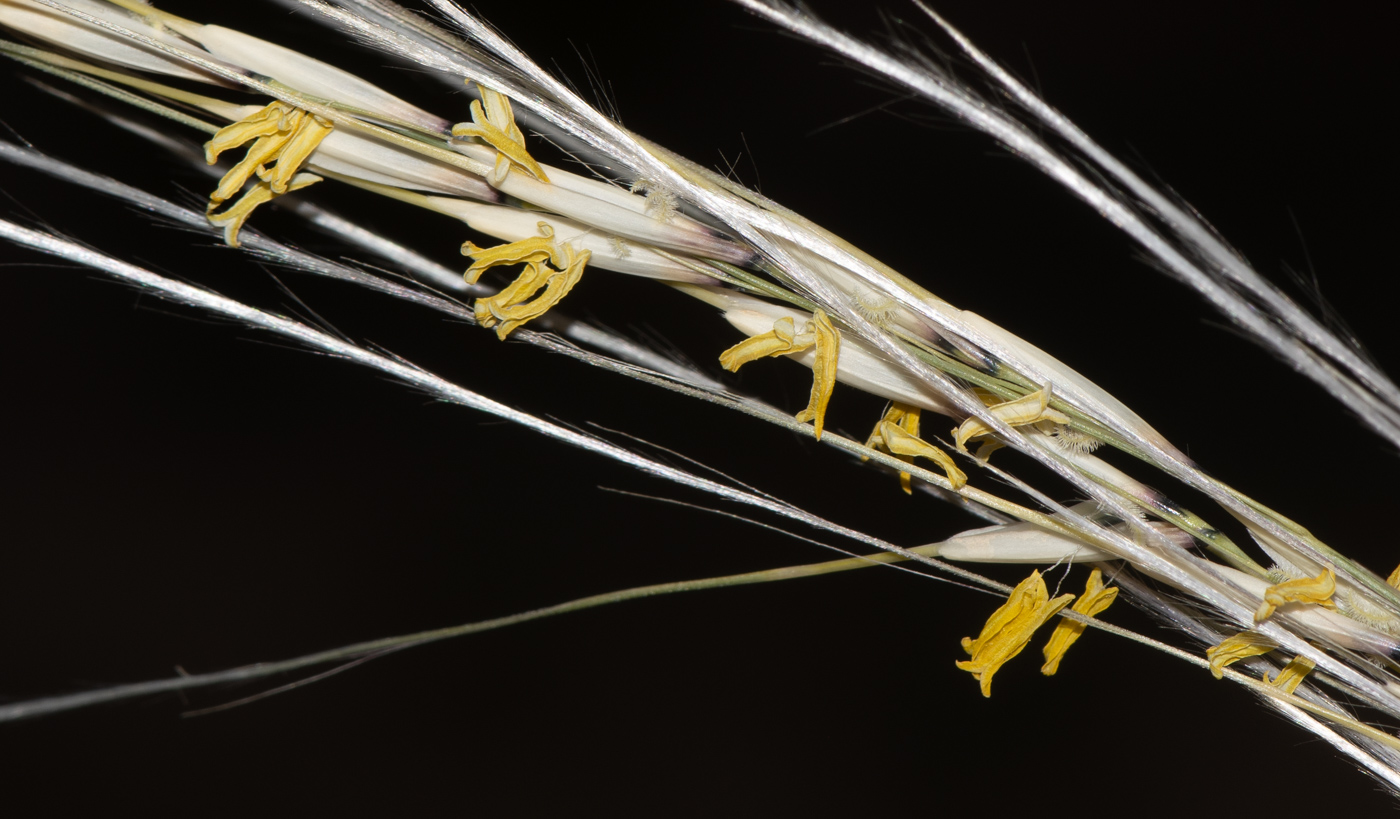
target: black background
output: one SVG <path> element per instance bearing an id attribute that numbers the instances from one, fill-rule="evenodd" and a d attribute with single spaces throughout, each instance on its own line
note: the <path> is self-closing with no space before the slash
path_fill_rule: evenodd
<path id="1" fill-rule="evenodd" d="M 1198 669 L 1104 635 L 1089 635 L 1050 680 L 1029 653 L 1000 672 L 990 701 L 953 664 L 996 602 L 984 595 L 884 569 L 636 602 L 414 649 L 247 707 L 187 720 L 180 713 L 255 693 L 247 687 L 131 702 L 0 727 L 7 800 L 60 812 L 119 804 L 214 815 L 238 811 L 528 815 L 564 810 L 632 815 L 877 815 L 969 809 L 992 815 L 1078 811 L 1087 805 L 1151 816 L 1202 810 L 1270 812 L 1294 803 L 1380 812 L 1394 804 L 1327 747 Z M 600 491 L 603 486 L 705 503 L 703 499 L 465 409 L 443 406 L 377 377 L 5 246 L 3 514 L 7 558 L 0 576 L 0 696 L 19 699 L 287 657 L 346 643 L 477 620 L 611 589 L 821 560 L 815 547 L 697 511 Z M 1311 385 L 1226 328 L 1198 298 L 1141 262 L 1122 235 L 1004 151 L 719 0 L 678 3 L 481 4 L 480 11 L 530 53 L 588 90 L 593 71 L 627 126 L 700 162 L 724 166 L 952 301 L 1017 331 L 1116 393 L 1209 469 L 1384 574 L 1394 566 L 1394 455 Z M 1393 24 L 1364 4 L 1028 4 L 948 1 L 938 9 L 1107 146 L 1188 198 L 1269 277 L 1314 263 L 1325 293 L 1383 365 L 1394 369 Z M 806 440 L 337 284 L 279 271 L 280 280 L 323 320 L 493 398 L 573 424 L 599 423 L 678 450 L 815 512 L 906 545 L 937 540 L 976 522 Z M 37 174 L 0 166 L 5 216 L 39 222 L 119 256 L 275 310 L 304 312 L 268 274 L 233 252 Z M 1 120 L 40 149 L 191 203 L 210 183 L 182 162 L 32 89 L 7 68 Z M 702 307 L 651 283 L 594 270 L 565 302 L 569 313 L 672 345 L 708 368 L 737 335 Z M 355 68 L 443 116 L 466 118 L 464 97 L 274 8 L 163 4 L 198 20 L 239 26 Z M 463 228 L 324 183 L 305 194 L 456 268 Z M 795 411 L 805 402 L 807 374 L 773 362 L 746 367 L 738 384 Z M 861 438 L 881 404 L 839 388 L 828 425 Z M 341 252 L 285 215 L 260 211 L 254 226 L 333 256 Z M 884 29 L 874 4 L 825 3 L 816 8 L 861 34 Z M 1155 627 L 1120 602 L 1108 619 L 1148 631 Z M 890 10 L 925 32 L 917 11 L 893 2 Z M 1025 574 L 1014 567 L 987 570 L 1008 583 Z"/>

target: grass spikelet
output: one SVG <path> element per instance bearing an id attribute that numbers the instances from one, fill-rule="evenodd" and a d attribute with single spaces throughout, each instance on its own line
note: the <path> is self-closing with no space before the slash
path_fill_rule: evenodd
<path id="1" fill-rule="evenodd" d="M 1353 766 L 1400 788 L 1400 743 L 1385 728 L 1400 717 L 1400 592 L 1387 580 L 1390 456 L 1366 441 L 1400 442 L 1400 392 L 1334 319 L 1244 260 L 1287 255 L 1294 239 L 1248 229 L 1295 204 L 1330 298 L 1365 334 L 1388 285 L 1366 275 L 1363 196 L 1333 191 L 1352 142 L 1319 132 L 1293 143 L 1294 111 L 1347 111 L 1356 134 L 1370 126 L 1334 67 L 1317 68 L 1327 105 L 1308 109 L 1287 55 L 1251 47 L 1264 74 L 1242 80 L 1290 115 L 1288 128 L 1240 121 L 1219 63 L 1204 85 L 1179 71 L 1180 44 L 1202 42 L 1194 28 L 1126 12 L 1136 74 L 1108 44 L 1082 41 L 1086 11 L 1029 9 L 1014 16 L 916 6 L 880 41 L 853 7 L 838 27 L 775 0 L 747 0 L 676 29 L 654 7 L 483 10 L 500 29 L 444 0 L 403 8 L 383 0 L 208 5 L 124 0 L 0 0 L 0 53 L 15 61 L 1 115 L 24 141 L 0 141 L 0 183 L 19 206 L 0 216 L 18 310 L 7 329 L 19 420 L 13 447 L 12 675 L 0 679 L 0 722 L 82 708 L 83 712 L 0 728 L 27 734 L 16 782 L 41 782 L 55 757 L 108 793 L 155 768 L 203 793 L 227 769 L 257 805 L 277 804 L 253 770 L 295 770 L 331 807 L 446 800 L 487 813 L 557 811 L 544 791 L 509 784 L 540 769 L 578 802 L 670 803 L 686 792 L 702 812 L 770 802 L 783 812 L 926 810 L 932 783 L 946 810 L 1016 787 L 1064 794 L 1064 777 L 1004 760 L 1008 737 L 1071 735 L 1110 719 L 1122 753 L 1092 757 L 1099 799 L 1138 800 L 1147 761 L 1166 810 L 1193 810 L 1171 762 L 1356 795 Z M 877 790 L 832 785 L 830 758 L 853 747 L 933 771 Z M 567 41 L 585 45 L 607 104 L 558 75 Z M 1194 293 L 1311 383 L 1210 326 Z M 984 703 L 955 666 L 960 638 L 997 610 L 961 665 L 997 696 Z M 773 22 L 861 66 L 880 88 L 773 31 Z M 1225 693 L 1242 687 L 1294 724 L 1280 733 Z M 41 262 L 36 250 L 137 288 L 102 288 Z M 615 46 L 661 30 L 672 56 L 660 61 Z M 738 149 L 763 169 L 766 197 L 733 181 Z M 983 135 L 952 135 L 913 124 L 935 108 Z M 1070 191 L 1054 191 L 984 151 L 1008 151 Z M 1028 41 L 1046 92 L 1016 77 L 1021 39 Z M 1035 632 L 1051 637 L 1045 676 L 1020 654 Z M 1297 745 L 1296 727 L 1324 740 L 1344 766 Z M 1118 593 L 1168 624 L 1162 631 L 1109 601 Z M 1112 229 L 1191 291 L 1134 261 Z M 239 133 L 263 111 L 277 111 L 275 133 Z M 1151 79 L 1157 39 L 1168 44 L 1166 85 Z M 81 794 L 52 790 L 55 809 L 87 810 Z M 1125 163 L 1105 149 L 1133 141 L 1143 162 Z M 198 146 L 212 139 L 230 154 L 207 166 Z M 202 716 L 165 732 L 175 712 Z"/>

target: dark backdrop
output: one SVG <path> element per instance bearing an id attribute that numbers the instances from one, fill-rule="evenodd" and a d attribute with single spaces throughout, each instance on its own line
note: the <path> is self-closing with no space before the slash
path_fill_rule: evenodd
<path id="1" fill-rule="evenodd" d="M 987 596 L 886 569 L 636 602 L 415 649 L 249 706 L 194 719 L 180 713 L 256 693 L 247 687 L 136 701 L 1 727 L 7 797 L 62 813 L 121 803 L 208 816 L 234 811 L 534 815 L 566 810 L 629 815 L 870 815 L 974 809 L 985 815 L 1071 811 L 1086 803 L 1137 815 L 1273 810 L 1292 802 L 1379 811 L 1393 804 L 1327 747 L 1198 669 L 1098 633 L 1083 640 L 1054 679 L 1040 677 L 1035 648 L 1000 672 L 990 701 L 953 664 L 996 602 Z M 708 504 L 706 500 L 464 409 L 440 405 L 369 373 L 168 305 L 14 247 L 5 247 L 3 514 L 7 562 L 0 579 L 1 696 L 17 699 L 281 658 L 356 641 L 482 619 L 617 588 L 821 560 L 818 548 L 707 513 L 605 492 L 604 486 Z M 885 260 L 944 298 L 1016 330 L 1117 394 L 1209 469 L 1385 574 L 1394 566 L 1394 455 L 1317 390 L 1228 329 L 1198 298 L 1141 262 L 1123 236 L 1004 151 L 718 0 L 678 3 L 480 4 L 480 11 L 535 57 L 610 100 L 627 126 L 700 162 L 721 166 Z M 1324 293 L 1384 364 L 1394 368 L 1393 25 L 1367 3 L 1086 5 L 944 2 L 939 10 L 1104 143 L 1189 199 L 1268 276 L 1314 265 Z M 32 173 L 0 166 L 5 216 L 37 221 L 115 254 L 269 308 L 319 318 L 496 399 L 573 424 L 601 423 L 677 450 L 815 512 L 907 545 L 936 540 L 977 523 L 807 440 L 333 283 L 258 269 L 230 251 Z M 210 183 L 178 160 L 34 90 L 7 67 L 0 119 L 39 148 L 165 195 L 196 201 Z M 704 308 L 650 283 L 594 270 L 565 302 L 568 312 L 677 349 L 707 368 L 737 336 Z M 281 12 L 169 2 L 169 10 L 258 32 L 352 66 L 445 116 L 465 117 L 466 99 Z M 305 194 L 456 268 L 466 230 L 326 183 Z M 747 367 L 738 383 L 794 411 L 806 401 L 806 373 L 770 362 Z M 880 402 L 838 388 L 829 425 L 859 438 L 876 418 Z M 284 215 L 260 211 L 254 226 L 329 255 L 341 250 Z M 877 34 L 885 25 L 873 4 L 818 5 L 854 31 Z M 1120 602 L 1108 619 L 1148 631 L 1155 627 Z M 889 12 L 928 32 L 914 9 L 891 2 Z M 1025 574 L 1015 567 L 987 570 L 1008 583 Z"/>

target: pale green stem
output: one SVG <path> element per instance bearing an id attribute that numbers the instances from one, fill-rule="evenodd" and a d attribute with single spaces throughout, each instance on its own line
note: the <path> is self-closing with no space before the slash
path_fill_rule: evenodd
<path id="1" fill-rule="evenodd" d="M 253 680 L 325 664 L 359 659 L 394 650 L 413 647 L 625 601 L 668 594 L 813 577 L 907 560 L 902 554 L 882 553 L 724 576 L 643 586 L 585 597 L 554 605 L 493 619 L 364 642 L 281 661 L 255 664 L 221 671 L 118 686 L 76 694 L 46 698 L 0 706 L 0 721 L 12 721 L 137 697 Z M 1226 668 L 1224 676 L 1261 694 L 1293 706 L 1400 751 L 1400 740 L 1350 717 Z M 1124 637 L 1206 669 L 1211 665 L 1206 659 L 1137 633 L 1066 609 L 1060 616 Z M 937 544 L 907 550 L 928 557 L 936 554 Z M 1004 594 L 1011 592 L 1009 586 L 984 579 L 985 585 Z"/>
<path id="2" fill-rule="evenodd" d="M 0 721 L 17 720 L 135 697 L 251 680 L 325 664 L 349 660 L 391 650 L 411 647 L 625 601 L 667 594 L 802 578 L 903 561 L 900 555 L 882 552 L 873 555 L 717 577 L 643 586 L 585 597 L 554 605 L 502 617 L 450 627 L 368 641 L 281 661 L 255 664 L 221 671 L 111 687 L 99 690 L 40 699 L 0 706 Z M 988 581 L 991 586 L 1004 593 L 1009 592 L 1009 587 Z M 909 551 L 925 554 L 933 547 L 920 547 Z"/>

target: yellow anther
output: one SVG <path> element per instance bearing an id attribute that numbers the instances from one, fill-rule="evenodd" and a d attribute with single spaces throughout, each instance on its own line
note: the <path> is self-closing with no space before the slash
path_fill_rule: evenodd
<path id="1" fill-rule="evenodd" d="M 488 248 L 482 248 L 469 241 L 462 245 L 461 252 L 475 260 L 466 272 L 465 279 L 468 284 L 475 284 L 484 271 L 494 266 L 524 263 L 531 264 L 549 261 L 557 268 L 565 268 L 567 264 L 564 248 L 553 240 L 554 232 L 552 226 L 542 221 L 536 225 L 542 235 Z"/>
<path id="2" fill-rule="evenodd" d="M 286 141 L 277 157 L 277 162 L 272 168 L 258 167 L 256 171 L 259 179 L 269 183 L 274 194 L 280 195 L 289 189 L 290 181 L 298 169 L 303 165 L 325 137 L 329 135 L 334 127 L 331 122 L 315 115 L 305 114 Z"/>
<path id="3" fill-rule="evenodd" d="M 527 299 L 541 288 L 546 286 L 550 277 L 559 272 L 540 262 L 532 262 L 527 264 L 515 280 L 490 297 L 478 298 L 474 305 L 474 312 L 479 322 L 489 328 L 493 318 L 498 321 L 503 320 L 501 311 L 511 305 L 518 304 Z"/>
<path id="4" fill-rule="evenodd" d="M 1046 661 L 1040 672 L 1050 677 L 1055 674 L 1063 657 L 1069 648 L 1079 639 L 1086 627 L 1084 623 L 1061 617 L 1043 651 Z M 1116 598 L 1119 591 L 1118 587 L 1105 587 L 1102 583 L 1102 572 L 1095 568 L 1091 573 L 1084 592 L 1072 606 L 1072 610 L 1088 617 L 1094 617 L 1108 608 Z"/>
<path id="5" fill-rule="evenodd" d="M 469 241 L 462 244 L 461 254 L 472 257 L 474 261 L 465 274 L 465 281 L 470 284 L 475 284 L 485 270 L 495 266 L 523 263 L 541 264 L 548 260 L 557 268 L 565 268 L 568 264 L 564 246 L 554 241 L 554 230 L 548 223 L 541 221 L 536 225 L 542 235 L 488 248 L 482 248 Z"/>
<path id="6" fill-rule="evenodd" d="M 484 327 L 495 327 L 498 338 L 503 340 L 515 329 L 527 322 L 541 316 L 558 303 L 578 282 L 585 266 L 591 257 L 591 251 L 585 250 L 576 254 L 569 250 L 569 261 L 564 270 L 555 271 L 542 264 L 531 264 L 515 283 L 493 297 L 478 299 L 473 308 L 479 323 Z M 536 295 L 542 286 L 545 292 Z"/>
<path id="7" fill-rule="evenodd" d="M 1206 656 L 1209 662 L 1212 675 L 1217 679 L 1221 679 L 1225 668 L 1239 660 L 1268 653 L 1279 646 L 1261 634 L 1251 631 L 1245 631 L 1228 638 L 1219 645 L 1206 649 Z"/>
<path id="8" fill-rule="evenodd" d="M 1292 694 L 1308 674 L 1315 668 L 1315 664 L 1310 660 L 1300 655 L 1293 658 L 1279 673 L 1276 677 L 1270 679 L 1268 675 L 1264 674 L 1264 682 L 1279 688 L 1288 694 Z"/>
<path id="9" fill-rule="evenodd" d="M 877 428 L 883 447 L 896 456 L 921 457 L 934 461 L 944 470 L 953 490 L 960 490 L 967 483 L 967 477 L 956 465 L 950 455 L 919 438 L 908 433 L 905 428 L 892 421 L 882 421 Z"/>
<path id="10" fill-rule="evenodd" d="M 290 124 L 284 120 L 291 114 L 299 113 L 299 109 L 292 109 L 279 101 L 275 101 L 262 109 L 217 131 L 211 139 L 204 144 L 206 160 L 207 164 L 214 164 L 222 152 L 242 145 L 253 139 L 289 132 Z"/>
<path id="11" fill-rule="evenodd" d="M 497 186 L 504 182 L 513 163 L 544 183 L 549 181 L 542 169 L 530 155 L 525 146 L 524 136 L 514 120 L 511 104 L 506 96 L 477 82 L 481 95 L 481 101 L 472 101 L 470 105 L 472 123 L 459 123 L 453 126 L 452 135 L 458 138 L 477 137 L 498 151 L 496 164 L 488 181 Z"/>
<path id="12" fill-rule="evenodd" d="M 224 240 L 229 247 L 240 247 L 238 236 L 244 224 L 255 209 L 273 198 L 274 194 L 269 183 L 259 181 L 231 206 L 217 214 L 211 212 L 207 213 L 207 219 L 211 225 L 224 228 Z M 290 180 L 287 190 L 292 191 L 301 189 L 322 180 L 322 178 L 308 173 L 298 174 Z M 211 211 L 215 205 L 211 203 Z"/>
<path id="13" fill-rule="evenodd" d="M 1324 570 L 1315 578 L 1303 578 L 1272 585 L 1265 590 L 1264 601 L 1254 615 L 1255 622 L 1261 622 L 1271 616 L 1277 607 L 1290 603 L 1316 604 L 1331 609 L 1335 609 L 1335 604 L 1331 599 L 1336 589 L 1335 575 L 1330 568 Z"/>
<path id="14" fill-rule="evenodd" d="M 1051 600 L 1040 572 L 1036 571 L 1014 588 L 1006 603 L 993 613 L 977 639 L 964 638 L 961 645 L 971 656 L 972 660 L 956 662 L 958 668 L 972 673 L 979 682 L 983 696 L 989 697 L 992 678 L 1002 665 L 1022 651 L 1037 629 L 1074 599 L 1074 594 L 1066 594 Z"/>
<path id="15" fill-rule="evenodd" d="M 807 407 L 795 416 L 797 421 L 803 423 L 813 420 L 816 438 L 820 440 L 823 430 L 825 413 L 836 382 L 840 340 L 839 334 L 824 311 L 818 309 L 813 313 L 813 318 L 804 329 L 804 333 L 812 333 L 815 338 L 815 354 L 813 364 L 813 383 Z"/>
<path id="16" fill-rule="evenodd" d="M 271 133 L 259 133 L 256 139 L 248 149 L 243 159 L 233 166 L 221 179 L 216 191 L 210 195 L 211 202 L 220 203 L 235 196 L 249 179 L 266 163 L 274 161 L 279 153 L 285 146 L 291 134 L 291 130 L 279 131 L 277 124 L 282 118 L 275 117 L 268 123 Z M 218 145 L 219 135 L 244 123 L 235 123 L 217 134 L 215 139 L 205 144 L 206 160 L 212 165 L 225 147 Z M 291 119 L 299 122 L 301 111 L 293 111 Z M 226 147 L 237 147 L 236 143 Z"/>
<path id="17" fill-rule="evenodd" d="M 721 365 L 730 372 L 737 372 L 743 365 L 762 358 L 803 351 L 812 345 L 815 341 L 801 346 L 797 345 L 794 319 L 786 316 L 775 321 L 771 331 L 750 337 L 726 350 L 719 357 Z"/>
<path id="18" fill-rule="evenodd" d="M 475 283 L 483 271 L 497 265 L 525 263 L 526 267 L 513 282 L 491 297 L 479 298 L 474 305 L 475 317 L 484 328 L 495 328 L 498 338 L 503 340 L 518 327 L 544 314 L 561 300 L 579 282 L 584 268 L 591 257 L 591 251 L 576 252 L 569 244 L 553 241 L 554 229 L 545 222 L 538 222 L 538 228 L 543 235 L 491 248 L 480 248 L 469 241 L 463 245 L 462 252 L 473 257 L 474 262 L 465 275 L 468 283 Z"/>
<path id="19" fill-rule="evenodd" d="M 720 354 L 720 362 L 727 371 L 736 372 L 745 364 L 760 358 L 799 353 L 814 347 L 813 384 L 807 407 L 795 416 L 799 422 L 813 421 L 817 440 L 821 437 L 826 409 L 836 381 L 840 336 L 824 311 L 817 309 L 800 334 L 796 333 L 794 320 L 789 316 L 775 320 L 772 331 L 748 338 Z"/>
<path id="20" fill-rule="evenodd" d="M 252 142 L 243 159 L 225 174 L 210 199 L 207 211 L 212 214 L 221 204 L 235 196 L 255 174 L 260 180 L 235 206 L 218 217 L 210 216 L 211 223 L 226 226 L 226 242 L 237 247 L 237 234 L 253 208 L 271 198 L 311 182 L 293 183 L 296 173 L 334 127 L 329 121 L 276 100 L 263 109 L 218 131 L 205 145 L 206 162 L 213 165 L 224 151 Z"/>
<path id="21" fill-rule="evenodd" d="M 881 421 L 877 423 L 865 444 L 866 447 L 874 449 L 886 449 L 881 432 L 881 425 L 886 422 L 895 424 L 914 437 L 918 437 L 921 411 L 919 408 L 911 407 L 895 402 L 890 405 Z M 899 475 L 901 486 L 906 494 L 912 494 L 912 475 L 902 471 Z M 910 456 L 897 456 L 902 460 L 909 461 Z M 869 460 L 864 455 L 861 460 Z"/>
<path id="22" fill-rule="evenodd" d="M 1400 566 L 1397 567 L 1389 576 L 1386 582 L 1391 586 L 1400 590 Z"/>
<path id="23" fill-rule="evenodd" d="M 1050 428 L 1057 424 L 1067 424 L 1072 420 L 1062 413 L 1049 407 L 1052 398 L 1051 387 L 1047 384 L 1039 390 L 1017 399 L 988 406 L 989 413 L 1009 426 L 1016 427 L 1034 424 L 1043 424 Z M 956 449 L 966 452 L 965 445 L 968 440 L 991 434 L 991 430 L 977 418 L 969 418 L 953 431 Z M 978 457 L 989 453 L 998 447 L 979 449 Z M 979 391 L 979 397 L 986 399 Z"/>

